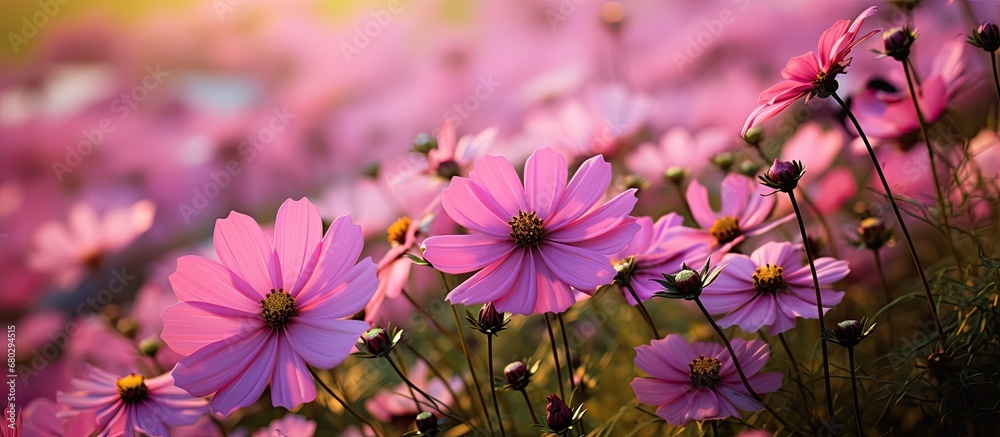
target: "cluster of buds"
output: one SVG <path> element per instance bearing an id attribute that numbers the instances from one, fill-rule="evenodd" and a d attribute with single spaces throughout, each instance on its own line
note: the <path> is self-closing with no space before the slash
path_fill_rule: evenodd
<path id="1" fill-rule="evenodd" d="M 973 31 L 967 39 L 968 43 L 985 51 L 992 53 L 1000 49 L 1000 29 L 995 23 L 985 22 Z"/>
<path id="2" fill-rule="evenodd" d="M 867 325 L 867 319 L 863 317 L 861 321 L 855 320 L 846 320 L 839 323 L 833 331 L 824 328 L 822 334 L 824 340 L 832 342 L 848 348 L 853 348 L 872 333 L 876 324 Z"/>
<path id="3" fill-rule="evenodd" d="M 472 325 L 471 327 L 486 335 L 498 335 L 510 322 L 511 318 L 504 313 L 497 312 L 493 302 L 488 302 L 481 307 L 478 314 L 478 318 L 474 318 L 472 314 L 466 309 L 467 319 Z"/>
<path id="4" fill-rule="evenodd" d="M 761 184 L 777 191 L 788 193 L 795 189 L 805 172 L 804 167 L 800 161 L 782 161 L 776 158 L 772 165 L 764 175 L 758 176 Z"/>
<path id="5" fill-rule="evenodd" d="M 671 275 L 667 274 L 663 274 L 664 280 L 653 280 L 663 286 L 664 290 L 658 292 L 653 296 L 675 299 L 693 300 L 699 297 L 704 288 L 708 286 L 714 281 L 725 266 L 710 267 L 711 257 L 705 261 L 700 271 L 696 271 L 688 267 L 686 263 L 682 263 L 682 268 L 678 273 Z"/>
<path id="6" fill-rule="evenodd" d="M 356 346 L 359 351 L 351 354 L 360 358 L 379 358 L 388 356 L 399 341 L 402 335 L 403 331 L 390 327 L 391 332 L 379 327 L 375 327 L 364 332 L 361 336 Z"/>
<path id="7" fill-rule="evenodd" d="M 898 61 L 903 62 L 909 57 L 911 47 L 918 35 L 915 30 L 908 26 L 904 26 L 891 29 L 883 33 L 883 51 L 876 53 L 890 57 Z"/>

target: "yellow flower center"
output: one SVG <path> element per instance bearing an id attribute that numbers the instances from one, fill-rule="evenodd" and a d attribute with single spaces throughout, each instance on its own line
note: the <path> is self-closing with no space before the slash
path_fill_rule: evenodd
<path id="1" fill-rule="evenodd" d="M 295 314 L 294 298 L 282 289 L 272 291 L 266 295 L 266 298 L 261 300 L 262 308 L 261 314 L 264 319 L 266 324 L 274 330 L 282 330 L 288 322 Z"/>
<path id="2" fill-rule="evenodd" d="M 712 388 L 720 379 L 721 362 L 716 358 L 707 358 L 703 355 L 701 355 L 690 363 L 690 377 L 693 386 L 697 388 Z"/>
<path id="3" fill-rule="evenodd" d="M 785 285 L 783 281 L 783 267 L 767 264 L 756 269 L 752 277 L 754 282 L 754 286 L 758 293 L 767 293 L 774 294 L 785 289 Z"/>
<path id="4" fill-rule="evenodd" d="M 511 228 L 510 236 L 518 247 L 527 248 L 531 248 L 536 246 L 544 239 L 545 233 L 542 220 L 538 218 L 535 212 L 527 213 L 519 210 L 518 215 L 512 218 L 508 223 Z"/>
<path id="5" fill-rule="evenodd" d="M 732 241 L 741 234 L 738 217 L 725 216 L 716 220 L 709 229 L 709 232 L 721 245 Z"/>
<path id="6" fill-rule="evenodd" d="M 115 382 L 121 399 L 125 404 L 129 405 L 136 404 L 148 398 L 148 389 L 144 382 L 144 376 L 132 373 L 127 376 L 120 378 Z"/>
<path id="7" fill-rule="evenodd" d="M 399 218 L 388 227 L 387 232 L 387 240 L 394 246 L 396 246 L 404 244 L 406 240 L 406 235 L 409 228 L 413 222 L 409 217 L 404 216 Z"/>

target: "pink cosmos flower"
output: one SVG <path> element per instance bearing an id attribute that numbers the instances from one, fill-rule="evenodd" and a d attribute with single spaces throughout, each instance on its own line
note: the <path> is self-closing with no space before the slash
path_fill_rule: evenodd
<path id="1" fill-rule="evenodd" d="M 638 217 L 635 222 L 641 227 L 627 246 L 611 257 L 612 263 L 621 275 L 626 275 L 636 293 L 642 301 L 647 300 L 662 288 L 652 280 L 662 278 L 662 273 L 670 273 L 679 271 L 683 262 L 694 266 L 701 265 L 708 255 L 707 245 L 696 238 L 683 238 L 699 231 L 682 226 L 683 218 L 674 212 L 663 216 L 654 223 L 649 216 Z M 632 305 L 636 304 L 635 300 L 627 290 L 624 294 L 627 301 Z"/>
<path id="2" fill-rule="evenodd" d="M 471 232 L 466 235 L 433 236 L 424 241 L 424 257 L 442 272 L 454 274 L 480 270 L 453 290 L 446 298 L 452 302 L 466 304 L 494 302 L 497 311 L 524 314 L 564 311 L 576 302 L 571 287 L 581 291 L 591 291 L 612 281 L 617 273 L 607 259 L 625 246 L 640 228 L 629 215 L 636 201 L 635 190 L 627 190 L 606 203 L 597 204 L 611 182 L 611 166 L 599 155 L 585 161 L 567 185 L 567 166 L 565 156 L 545 147 L 534 152 L 527 160 L 523 186 L 511 164 L 505 159 L 490 155 L 481 158 L 468 178 L 456 177 L 443 193 L 443 207 L 450 217 Z"/>
<path id="3" fill-rule="evenodd" d="M 817 318 L 817 303 L 809 266 L 805 264 L 801 246 L 785 242 L 770 242 L 761 246 L 749 256 L 741 254 L 727 254 L 721 262 L 728 265 L 711 285 L 704 290 L 702 296 L 703 303 L 711 314 L 727 314 L 717 322 L 724 327 L 735 325 L 748 332 L 754 332 L 763 327 L 768 327 L 768 331 L 772 336 L 794 327 L 796 318 Z M 840 302 L 845 292 L 831 290 L 830 285 L 846 276 L 850 270 L 847 262 L 827 257 L 815 259 L 816 268 L 825 312 Z"/>
<path id="4" fill-rule="evenodd" d="M 800 98 L 805 97 L 807 104 L 814 95 L 824 98 L 833 94 L 837 89 L 836 75 L 843 73 L 852 61 L 848 56 L 853 48 L 879 31 L 874 30 L 858 38 L 857 34 L 865 19 L 875 14 L 877 8 L 873 6 L 865 10 L 851 24 L 846 20 L 840 20 L 822 34 L 819 41 L 817 52 L 810 52 L 797 57 L 791 58 L 781 73 L 786 80 L 775 85 L 762 92 L 758 99 L 758 106 L 753 110 L 742 128 L 741 135 L 745 136 L 748 130 L 773 117 Z"/>
<path id="5" fill-rule="evenodd" d="M 389 228 L 387 232 L 391 247 L 377 264 L 377 275 L 379 282 L 376 292 L 365 308 L 365 321 L 370 322 L 381 320 L 382 315 L 380 311 L 384 302 L 388 300 L 394 300 L 400 296 L 410 276 L 413 264 L 412 259 L 405 255 L 409 251 L 416 245 L 416 236 L 424 220 L 416 221 L 404 216 L 396 220 Z"/>
<path id="6" fill-rule="evenodd" d="M 168 426 L 192 425 L 207 412 L 207 401 L 193 397 L 174 385 L 174 377 L 168 373 L 149 379 L 134 373 L 119 377 L 89 365 L 84 379 L 73 379 L 73 391 L 58 393 L 58 402 L 73 409 L 68 415 L 85 414 L 97 414 L 92 424 L 101 436 L 116 435 L 137 436 L 140 432 L 150 436 L 169 436 Z"/>
<path id="7" fill-rule="evenodd" d="M 784 145 L 779 158 L 783 161 L 800 160 L 807 170 L 798 185 L 808 193 L 820 212 L 827 214 L 835 213 L 843 204 L 857 194 L 857 186 L 854 175 L 849 166 L 835 166 L 834 162 L 841 154 L 847 140 L 844 130 L 838 127 L 826 127 L 817 122 L 807 122 L 798 128 L 795 133 Z M 787 196 L 778 196 L 778 205 L 775 213 L 788 213 L 793 210 Z"/>
<path id="8" fill-rule="evenodd" d="M 634 378 L 631 385 L 639 402 L 657 407 L 656 413 L 673 426 L 682 426 L 692 421 L 707 420 L 720 420 L 730 416 L 740 417 L 739 409 L 750 411 L 760 411 L 765 407 L 750 395 L 743 384 L 730 355 L 722 344 L 702 342 L 688 343 L 681 334 L 670 334 L 661 340 L 653 340 L 650 344 L 636 347 L 635 366 L 649 374 L 652 378 Z M 775 372 L 757 374 L 769 360 L 769 347 L 764 341 L 733 338 L 731 344 L 752 387 L 759 393 L 769 393 L 777 391 L 781 387 L 782 374 Z"/>
<path id="9" fill-rule="evenodd" d="M 368 324 L 359 320 L 342 320 L 360 311 L 368 302 L 377 286 L 374 263 L 368 258 L 356 263 L 363 244 L 360 227 L 352 223 L 349 216 L 342 216 L 333 221 L 323 238 L 320 212 L 307 200 L 294 201 L 289 199 L 279 209 L 274 229 L 274 246 L 251 217 L 235 212 L 216 222 L 214 244 L 221 263 L 196 256 L 180 257 L 176 272 L 168 278 L 180 302 L 165 309 L 162 316 L 164 324 L 162 338 L 171 349 L 185 356 L 174 368 L 177 385 L 198 397 L 215 393 L 210 405 L 213 411 L 227 415 L 256 401 L 270 382 L 272 404 L 289 408 L 316 399 L 316 390 L 307 365 L 329 370 L 344 359 Z"/>
<path id="10" fill-rule="evenodd" d="M 65 287 L 72 287 L 78 282 L 86 269 L 96 267 L 104 254 L 122 249 L 147 230 L 152 224 L 155 208 L 152 202 L 144 200 L 125 208 L 112 209 L 99 218 L 95 210 L 87 204 L 76 204 L 70 211 L 67 225 L 54 222 L 48 222 L 41 225 L 35 233 L 35 250 L 29 254 L 28 263 L 32 269 L 54 274 L 59 285 Z"/>
<path id="11" fill-rule="evenodd" d="M 728 252 L 731 248 L 744 241 L 746 237 L 762 234 L 780 225 L 794 217 L 789 215 L 768 223 L 767 219 L 775 205 L 775 196 L 762 196 L 772 191 L 746 177 L 734 173 L 727 175 L 721 183 L 720 194 L 721 211 L 716 212 L 710 207 L 707 189 L 696 180 L 690 182 L 686 191 L 686 197 L 694 219 L 701 228 L 697 233 L 685 234 L 683 238 L 706 243 L 710 252 L 722 254 Z"/>
<path id="12" fill-rule="evenodd" d="M 732 135 L 719 128 L 707 128 L 696 132 L 692 132 L 682 127 L 675 127 L 664 133 L 657 144 L 643 143 L 625 158 L 626 164 L 631 171 L 654 183 L 663 180 L 665 171 L 672 167 L 678 167 L 687 171 L 691 176 L 696 177 L 711 165 L 711 158 L 729 149 L 731 145 Z"/>
<path id="13" fill-rule="evenodd" d="M 317 425 L 315 421 L 309 420 L 302 416 L 295 414 L 287 414 L 280 419 L 273 420 L 268 427 L 254 432 L 251 437 L 313 437 Z"/>

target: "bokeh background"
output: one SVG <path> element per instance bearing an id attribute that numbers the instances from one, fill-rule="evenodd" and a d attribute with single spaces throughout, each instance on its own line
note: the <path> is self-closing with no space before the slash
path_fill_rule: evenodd
<path id="1" fill-rule="evenodd" d="M 704 184 L 718 183 L 723 173 L 708 161 L 725 152 L 739 166 L 748 153 L 738 133 L 761 91 L 776 81 L 788 58 L 814 49 L 819 34 L 836 20 L 853 18 L 871 2 L 726 0 L 703 1 L 501 0 L 285 1 L 237 0 L 154 2 L 68 0 L 5 0 L 0 20 L 0 267 L 0 318 L 18 327 L 17 363 L 31 372 L 19 388 L 18 403 L 54 397 L 84 361 L 112 370 L 134 366 L 138 346 L 160 334 L 159 312 L 175 300 L 166 280 L 180 254 L 210 253 L 213 222 L 236 209 L 267 223 L 283 200 L 306 196 L 319 205 L 326 221 L 349 212 L 370 240 L 365 252 L 378 259 L 388 247 L 384 231 L 400 215 L 418 216 L 427 206 L 424 156 L 411 151 L 420 133 L 433 138 L 447 121 L 461 137 L 496 127 L 498 136 L 489 151 L 521 163 L 536 147 L 553 146 L 576 161 L 601 152 L 616 164 L 615 187 L 640 186 L 640 210 L 655 215 L 679 209 L 676 192 L 658 177 L 668 165 L 691 165 Z M 832 153 L 830 169 L 844 174 L 814 193 L 833 227 L 832 241 L 853 264 L 847 305 L 863 306 L 871 293 L 850 291 L 876 283 L 867 254 L 850 255 L 844 238 L 864 209 L 870 174 L 855 167 L 867 161 L 845 129 L 837 128 L 816 153 Z M 974 24 L 1000 15 L 996 1 L 948 2 L 926 1 L 912 16 L 922 35 L 913 59 L 926 72 L 947 45 L 962 41 Z M 571 315 L 581 344 L 591 344 L 595 364 L 646 340 L 628 329 L 610 330 L 608 320 L 641 330 L 641 320 L 615 299 L 586 316 Z M 990 90 L 987 57 L 959 52 L 966 80 L 948 105 L 957 130 L 966 133 L 997 107 L 974 97 Z M 881 46 L 877 36 L 854 51 L 855 60 L 840 87 L 850 94 L 899 68 L 892 60 L 877 60 L 869 50 Z M 838 126 L 841 115 L 831 105 L 813 103 L 768 128 L 772 157 L 807 118 Z M 630 358 L 607 367 L 603 379 L 621 385 L 620 393 L 593 402 L 595 421 L 612 417 L 632 394 L 623 388 L 632 373 Z M 417 273 L 414 293 L 431 312 L 445 314 L 435 275 Z M 428 328 L 405 301 L 387 303 L 386 318 L 419 333 Z M 672 330 L 708 339 L 708 328 L 656 302 Z M 669 131 L 686 139 L 675 153 L 655 162 L 636 151 L 657 143 Z M 902 194 L 928 195 L 920 172 L 911 165 L 897 169 Z M 869 28 L 885 28 L 907 22 L 907 12 L 877 1 L 880 11 Z M 261 417 L 238 417 L 231 423 L 251 430 L 275 415 L 264 408 Z M 906 275 L 905 252 L 890 253 L 890 276 Z M 501 356 L 509 359 L 543 353 L 509 344 Z M 940 242 L 928 237 L 920 242 L 931 261 L 939 255 Z M 384 381 L 350 389 L 357 398 L 369 397 Z M 167 368 L 178 358 L 165 347 L 156 358 Z M 541 332 L 535 319 L 525 329 Z M 362 364 L 344 372 L 365 372 Z"/>

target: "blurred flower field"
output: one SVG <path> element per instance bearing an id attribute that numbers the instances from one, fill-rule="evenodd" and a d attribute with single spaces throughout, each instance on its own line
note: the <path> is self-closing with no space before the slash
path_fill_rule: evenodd
<path id="1" fill-rule="evenodd" d="M 224 0 L 165 2 L 7 1 L 0 22 L 0 212 L 0 313 L 8 340 L 3 436 L 355 436 L 422 435 L 699 436 L 996 435 L 1000 430 L 998 195 L 1000 100 L 998 2 L 973 0 L 849 2 L 719 0 L 299 1 Z"/>

